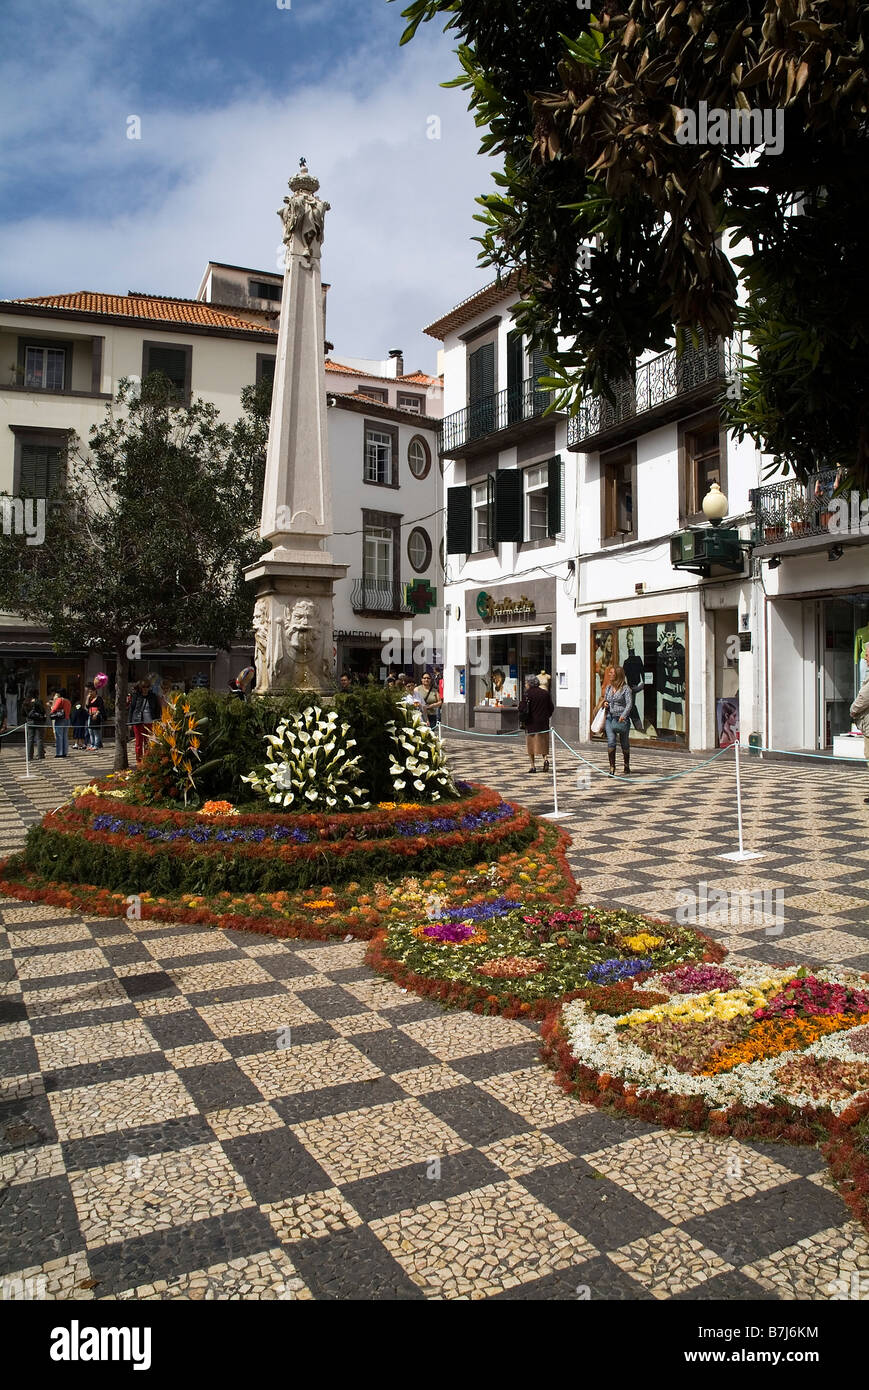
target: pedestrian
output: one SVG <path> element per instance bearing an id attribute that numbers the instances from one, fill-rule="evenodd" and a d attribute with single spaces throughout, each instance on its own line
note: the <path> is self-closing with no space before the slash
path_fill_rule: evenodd
<path id="1" fill-rule="evenodd" d="M 432 677 L 429 673 L 424 673 L 419 684 L 415 689 L 415 697 L 421 705 L 431 728 L 436 729 L 440 721 L 440 712 L 442 701 L 434 684 Z"/>
<path id="2" fill-rule="evenodd" d="M 72 709 L 71 722 L 73 733 L 73 749 L 81 751 L 86 747 L 87 712 L 79 700 Z"/>
<path id="3" fill-rule="evenodd" d="M 140 763 L 144 755 L 146 743 L 151 734 L 153 723 L 160 720 L 162 712 L 160 699 L 152 690 L 150 681 L 147 677 L 138 681 L 133 689 L 130 710 L 130 723 L 134 731 L 136 764 Z"/>
<path id="4" fill-rule="evenodd" d="M 864 734 L 864 755 L 869 763 L 869 674 L 867 674 L 853 703 L 850 708 L 850 715 Z M 865 804 L 869 804 L 869 797 L 864 797 Z"/>
<path id="5" fill-rule="evenodd" d="M 602 705 L 606 707 L 606 715 L 605 726 L 608 749 L 609 771 L 611 776 L 615 776 L 616 752 L 617 740 L 621 747 L 623 756 L 624 775 L 630 775 L 630 746 L 629 742 L 630 720 L 630 712 L 633 706 L 633 695 L 626 679 L 623 667 L 615 666 L 598 702 L 592 713 L 592 720 Z"/>
<path id="6" fill-rule="evenodd" d="M 54 732 L 55 748 L 55 758 L 65 758 L 68 754 L 68 734 L 71 711 L 71 705 L 65 688 L 60 688 L 52 694 L 49 712 Z"/>
<path id="7" fill-rule="evenodd" d="M 352 688 L 352 680 L 350 675 L 346 671 L 340 676 L 339 685 L 340 693 L 346 693 Z"/>
<path id="8" fill-rule="evenodd" d="M 536 757 L 540 755 L 543 759 L 543 772 L 550 771 L 549 755 L 550 745 L 550 720 L 554 711 L 554 707 L 550 692 L 541 688 L 539 676 L 532 674 L 526 678 L 524 695 L 518 707 L 519 716 L 526 733 L 526 749 L 530 762 L 529 772 L 536 772 Z"/>
<path id="9" fill-rule="evenodd" d="M 25 721 L 26 753 L 29 761 L 36 759 L 44 760 L 45 755 L 44 746 L 44 730 L 46 723 L 46 712 L 45 707 L 36 692 L 31 692 L 25 701 L 24 709 Z"/>
<path id="10" fill-rule="evenodd" d="M 96 751 L 103 748 L 103 726 L 106 715 L 106 707 L 102 696 L 97 690 L 93 682 L 86 685 L 85 706 L 87 714 L 87 751 Z"/>

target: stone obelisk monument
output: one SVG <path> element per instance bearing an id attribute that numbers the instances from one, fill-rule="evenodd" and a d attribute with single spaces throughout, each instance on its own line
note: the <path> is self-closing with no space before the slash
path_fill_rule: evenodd
<path id="1" fill-rule="evenodd" d="M 254 629 L 256 643 L 257 693 L 277 693 L 294 687 L 319 691 L 334 689 L 332 662 L 333 594 L 334 582 L 346 574 L 347 566 L 336 564 L 325 546 L 332 529 L 331 486 L 327 441 L 323 314 L 320 260 L 326 210 L 331 206 L 318 197 L 319 184 L 301 159 L 299 173 L 289 180 L 290 193 L 280 210 L 286 254 L 260 530 L 272 549 L 244 572 L 247 580 L 256 586 Z"/>

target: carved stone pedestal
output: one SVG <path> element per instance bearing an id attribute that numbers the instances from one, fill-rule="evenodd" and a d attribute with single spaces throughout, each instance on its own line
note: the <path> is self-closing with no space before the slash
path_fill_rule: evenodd
<path id="1" fill-rule="evenodd" d="M 246 579 L 256 584 L 257 596 L 254 612 L 257 680 L 256 694 L 273 694 L 297 688 L 326 693 L 335 689 L 332 654 L 333 585 L 346 574 L 346 566 L 326 563 L 282 564 L 268 557 L 246 571 Z"/>

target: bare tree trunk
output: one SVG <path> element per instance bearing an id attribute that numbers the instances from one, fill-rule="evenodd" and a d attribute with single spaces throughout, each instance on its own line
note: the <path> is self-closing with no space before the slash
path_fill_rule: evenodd
<path id="1" fill-rule="evenodd" d="M 114 770 L 119 771 L 128 769 L 127 741 L 128 737 L 127 702 L 129 671 L 129 663 L 125 643 L 119 643 L 116 649 L 116 672 L 115 747 Z"/>

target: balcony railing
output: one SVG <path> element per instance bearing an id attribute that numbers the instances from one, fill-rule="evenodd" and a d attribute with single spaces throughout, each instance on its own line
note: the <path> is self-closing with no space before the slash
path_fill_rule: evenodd
<path id="1" fill-rule="evenodd" d="M 403 582 L 373 580 L 363 576 L 352 580 L 351 603 L 354 612 L 392 615 L 410 615 L 414 611 L 404 598 L 405 586 Z"/>
<path id="2" fill-rule="evenodd" d="M 474 402 L 462 410 L 444 418 L 441 431 L 440 454 L 448 456 L 472 442 L 525 421 L 533 420 L 543 414 L 550 402 L 553 393 L 538 389 L 535 378 L 529 378 L 521 383 Z"/>
<path id="3" fill-rule="evenodd" d="M 838 475 L 836 470 L 827 470 L 810 476 L 807 485 L 793 478 L 752 490 L 751 497 L 754 505 L 756 538 L 757 545 L 777 545 L 804 537 L 830 537 L 829 522 L 832 511 L 832 499 Z"/>
<path id="4" fill-rule="evenodd" d="M 614 387 L 614 402 L 602 396 L 587 396 L 582 402 L 576 415 L 570 419 L 568 430 L 568 448 L 579 448 L 586 442 L 638 417 L 661 408 L 698 388 L 722 381 L 736 371 L 739 353 L 738 342 L 734 339 L 705 344 L 701 336 L 699 348 L 689 343 L 681 355 L 671 349 L 637 367 L 633 376 L 617 382 Z"/>

